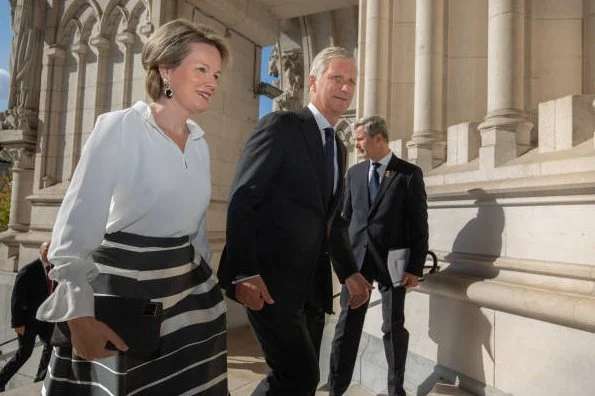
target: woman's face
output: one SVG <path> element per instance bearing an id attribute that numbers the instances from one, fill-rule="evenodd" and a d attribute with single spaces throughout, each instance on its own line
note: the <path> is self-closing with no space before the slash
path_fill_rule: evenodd
<path id="1" fill-rule="evenodd" d="M 191 43 L 189 49 L 188 53 L 179 66 L 173 69 L 166 70 L 162 75 L 164 79 L 168 81 L 173 93 L 171 100 L 176 102 L 191 114 L 201 113 L 207 110 L 209 103 L 218 87 L 221 71 L 222 60 L 218 49 L 211 45 L 204 43 Z"/>

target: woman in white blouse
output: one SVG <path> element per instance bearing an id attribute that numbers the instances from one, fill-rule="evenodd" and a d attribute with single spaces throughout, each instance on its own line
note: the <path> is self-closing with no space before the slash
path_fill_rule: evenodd
<path id="1" fill-rule="evenodd" d="M 210 195 L 210 158 L 204 132 L 190 117 L 206 110 L 217 89 L 222 70 L 228 61 L 229 51 L 225 41 L 208 28 L 182 20 L 175 20 L 158 28 L 143 48 L 142 59 L 146 72 L 146 90 L 153 103 L 138 102 L 130 108 L 104 114 L 98 117 L 94 130 L 87 142 L 62 204 L 54 227 L 49 259 L 55 266 L 49 275 L 59 283 L 55 291 L 38 310 L 38 319 L 53 322 L 67 322 L 71 333 L 72 347 L 55 347 L 44 386 L 43 395 L 87 395 L 124 394 L 163 395 L 192 394 L 227 395 L 225 304 L 208 264 L 212 255 L 207 245 L 205 221 Z M 107 325 L 95 318 L 95 296 L 107 296 L 122 298 L 142 298 L 161 304 L 163 312 L 157 354 L 148 359 L 134 356 L 123 339 Z"/>

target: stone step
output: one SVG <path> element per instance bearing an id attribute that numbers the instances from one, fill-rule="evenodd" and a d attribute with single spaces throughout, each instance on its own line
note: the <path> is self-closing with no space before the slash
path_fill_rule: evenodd
<path id="1" fill-rule="evenodd" d="M 428 394 L 428 396 L 474 396 L 473 394 L 459 388 L 457 385 L 444 383 L 436 383 L 432 390 Z"/>
<path id="2" fill-rule="evenodd" d="M 42 384 L 41 382 L 31 384 L 22 386 L 14 389 L 8 390 L 1 395 L 3 396 L 39 396 L 41 392 Z"/>

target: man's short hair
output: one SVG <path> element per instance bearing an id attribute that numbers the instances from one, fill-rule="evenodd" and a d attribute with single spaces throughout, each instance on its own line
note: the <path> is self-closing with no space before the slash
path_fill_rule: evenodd
<path id="1" fill-rule="evenodd" d="M 371 138 L 379 134 L 381 134 L 385 143 L 389 143 L 388 136 L 388 126 L 386 121 L 383 117 L 376 115 L 365 117 L 355 122 L 353 128 L 354 130 L 362 126 L 366 134 Z"/>
<path id="2" fill-rule="evenodd" d="M 314 76 L 316 79 L 320 79 L 322 75 L 326 70 L 331 61 L 335 59 L 345 59 L 355 61 L 353 54 L 341 47 L 327 47 L 318 53 L 313 60 L 310 69 L 309 76 Z"/>

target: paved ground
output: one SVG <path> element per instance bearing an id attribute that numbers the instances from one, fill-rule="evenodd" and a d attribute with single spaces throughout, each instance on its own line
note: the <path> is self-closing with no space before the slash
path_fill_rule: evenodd
<path id="1" fill-rule="evenodd" d="M 247 327 L 235 330 L 229 333 L 228 342 L 228 352 L 229 388 L 232 396 L 249 396 L 269 370 L 264 360 L 250 328 Z M 345 395 L 348 396 L 371 396 L 374 394 L 364 388 L 353 384 Z M 328 391 L 320 390 L 315 394 L 318 396 L 328 395 Z"/>
<path id="2" fill-rule="evenodd" d="M 264 361 L 250 328 L 244 327 L 230 332 L 228 339 L 228 352 L 229 388 L 232 396 L 249 396 L 268 371 L 268 367 Z M 42 383 L 36 383 L 5 392 L 2 396 L 39 396 Z M 360 386 L 354 385 L 346 392 L 346 396 L 371 396 L 374 394 Z M 323 396 L 328 395 L 328 392 L 321 390 L 316 393 L 317 396 Z"/>

